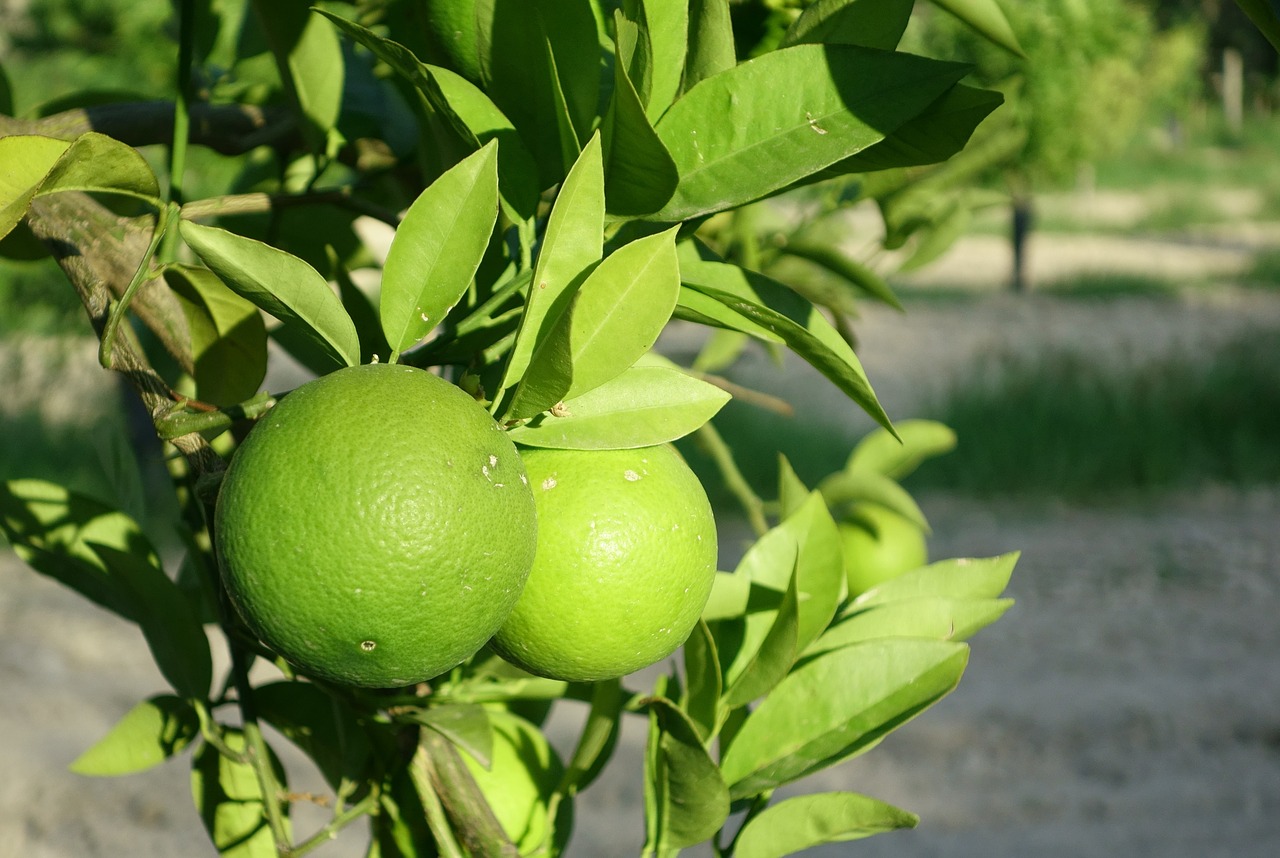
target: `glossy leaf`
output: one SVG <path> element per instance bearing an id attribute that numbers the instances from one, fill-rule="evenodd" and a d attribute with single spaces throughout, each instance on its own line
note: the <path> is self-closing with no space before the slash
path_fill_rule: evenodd
<path id="1" fill-rule="evenodd" d="M 896 423 L 897 439 L 882 429 L 873 431 L 859 441 L 852 450 L 844 469 L 851 472 L 870 471 L 900 481 L 915 471 L 924 460 L 948 453 L 955 448 L 957 441 L 954 431 L 940 422 L 922 419 L 912 419 Z"/>
<path id="2" fill-rule="evenodd" d="M 647 847 L 657 854 L 671 854 L 669 850 L 676 850 L 703 842 L 713 836 L 723 825 L 729 814 L 729 794 L 718 768 L 703 745 L 696 728 L 681 709 L 665 697 L 656 697 L 649 700 L 650 716 L 657 729 L 650 732 L 649 765 L 645 778 L 653 783 L 656 828 Z"/>
<path id="3" fill-rule="evenodd" d="M 470 80 L 448 69 L 423 63 L 404 45 L 382 37 L 355 23 L 323 10 L 317 10 L 423 93 L 433 108 L 445 118 L 456 133 L 474 150 L 497 139 L 502 155 L 498 160 L 499 186 L 502 205 L 509 218 L 518 223 L 530 220 L 535 214 L 540 189 L 532 156 L 512 123 L 484 92 Z"/>
<path id="4" fill-rule="evenodd" d="M 633 366 L 618 376 L 578 397 L 565 400 L 562 407 L 540 415 L 528 423 L 511 429 L 509 435 L 513 441 L 528 446 L 567 449 L 628 449 L 667 443 L 691 433 L 712 417 L 732 397 L 721 389 L 677 370 L 653 366 Z"/>
<path id="5" fill-rule="evenodd" d="M 863 795 L 847 792 L 830 792 L 792 797 L 769 807 L 746 823 L 735 842 L 734 855 L 738 858 L 782 858 L 822 844 L 850 841 L 894 830 L 915 827 L 918 822 L 916 815 Z"/>
<path id="6" fill-rule="evenodd" d="M 855 45 L 892 51 L 897 46 L 907 26 L 915 0 L 819 0 L 806 8 L 789 27 L 782 41 L 782 46 L 804 43 L 825 43 Z"/>
<path id="7" fill-rule="evenodd" d="M 784 342 L 783 337 L 722 302 L 699 291 L 682 286 L 676 308 L 673 314 L 675 318 L 738 333 L 747 334 L 753 338 L 767 342 L 780 344 Z M 710 371 L 715 371 L 708 367 L 698 367 Z"/>
<path id="8" fill-rule="evenodd" d="M 687 46 L 685 60 L 683 87 L 686 91 L 702 81 L 734 67 L 737 62 L 730 9 L 730 0 L 689 0 L 687 18 Z"/>
<path id="9" fill-rule="evenodd" d="M 267 332 L 260 313 L 254 305 L 232 291 L 210 270 L 193 266 L 174 264 L 165 268 L 164 278 L 181 305 L 191 336 L 196 399 L 222 406 L 233 405 L 251 397 L 257 392 L 265 377 L 267 360 Z"/>
<path id="10" fill-rule="evenodd" d="M 498 211 L 497 144 L 491 142 L 440 176 L 419 195 L 399 224 L 384 263 L 379 313 L 388 342 L 398 354 L 424 338 L 448 313 L 470 286 L 489 242 Z"/>
<path id="11" fill-rule="evenodd" d="M 707 741 L 718 730 L 722 709 L 723 680 L 715 640 L 706 622 L 700 620 L 683 646 L 682 653 L 685 670 L 685 684 L 681 705 L 703 741 Z"/>
<path id="12" fill-rule="evenodd" d="M 786 456 L 779 452 L 779 503 L 781 515 L 784 519 L 798 511 L 810 496 L 809 489 L 797 475 Z"/>
<path id="13" fill-rule="evenodd" d="M 664 114 L 656 129 L 679 169 L 680 182 L 670 202 L 652 218 L 661 221 L 678 221 L 738 206 L 782 190 L 882 140 L 956 84 L 967 70 L 963 66 L 907 55 L 841 45 L 798 45 L 768 53 L 707 79 L 689 91 Z"/>
<path id="14" fill-rule="evenodd" d="M 538 253 L 532 282 L 517 336 L 509 357 L 502 386 L 504 390 L 515 385 L 526 373 L 535 352 L 546 343 L 556 323 L 566 310 L 576 289 L 602 257 L 605 205 L 602 151 L 599 136 L 594 136 L 583 150 L 557 194 Z"/>
<path id="15" fill-rule="evenodd" d="M 588 392 L 621 374 L 652 347 L 671 315 L 678 295 L 680 278 L 674 247 L 674 229 L 637 240 L 615 251 L 596 267 L 577 290 L 569 307 L 534 354 L 528 372 L 517 389 L 508 417 L 516 418 L 532 417 L 562 401 Z"/>
<path id="16" fill-rule="evenodd" d="M 194 756 L 191 783 L 193 800 L 216 849 L 222 858 L 276 858 L 277 852 L 273 835 L 266 822 L 265 803 L 258 778 L 252 766 L 226 757 L 209 744 L 203 744 Z M 242 732 L 234 728 L 224 728 L 223 738 L 233 751 L 244 752 L 246 742 Z M 273 755 L 271 761 L 278 783 L 286 783 L 283 769 Z M 281 808 L 287 826 L 288 804 L 282 801 Z"/>
<path id="17" fill-rule="evenodd" d="M 158 695 L 141 702 L 132 709 L 100 740 L 71 763 L 70 770 L 78 774 L 89 776 L 118 776 L 143 771 L 161 763 L 183 751 L 199 734 L 199 719 L 194 709 L 186 700 L 170 695 Z"/>
<path id="18" fill-rule="evenodd" d="M 996 598 L 1004 593 L 1021 552 L 1012 552 L 989 558 L 962 558 L 939 561 L 906 573 L 865 593 L 856 600 L 852 609 L 917 597 L 975 598 Z"/>
<path id="19" fill-rule="evenodd" d="M 798 665 L 747 718 L 722 757 L 721 768 L 733 798 L 743 798 L 780 786 L 864 751 L 948 693 L 960 679 L 969 653 L 965 644 L 905 638 L 871 641 L 831 651 Z"/>
<path id="20" fill-rule="evenodd" d="M 257 17 L 275 60 L 283 84 L 300 117 L 302 129 L 314 151 L 324 151 L 327 136 L 336 125 L 341 110 L 344 81 L 344 58 L 334 27 L 322 17 L 311 13 L 309 0 L 252 0 Z"/>
<path id="21" fill-rule="evenodd" d="M 831 475 L 823 480 L 819 487 L 825 500 L 841 519 L 857 518 L 856 504 L 874 504 L 888 509 L 913 522 L 926 533 L 930 533 L 930 527 L 924 514 L 915 500 L 898 482 L 873 471 L 865 470 L 851 471 L 845 470 Z"/>
<path id="22" fill-rule="evenodd" d="M 92 545 L 106 545 L 131 552 L 151 563 L 159 563 L 158 556 L 136 522 L 128 516 L 89 497 L 72 492 L 63 487 L 39 480 L 24 479 L 0 483 L 0 528 L 16 554 L 36 571 L 58 581 L 101 606 L 131 621 L 140 621 L 145 614 L 131 591 L 111 573 Z"/>
<path id="23" fill-rule="evenodd" d="M 44 178 L 70 145 L 65 141 L 36 135 L 15 135 L 0 138 L 0 238 L 6 236 L 23 218 L 31 201 Z"/>
<path id="24" fill-rule="evenodd" d="M 807 656 L 864 641 L 887 637 L 908 637 L 963 641 L 1000 618 L 1014 603 L 1011 599 L 920 597 L 891 601 L 856 610 L 831 626 L 807 649 Z"/>
<path id="25" fill-rule="evenodd" d="M 606 133 L 604 140 L 607 209 L 612 215 L 635 216 L 649 214 L 660 209 L 674 193 L 679 178 L 675 163 L 647 117 L 645 108 L 623 62 L 614 62 L 614 90 L 604 122 Z"/>
<path id="26" fill-rule="evenodd" d="M 111 546 L 89 543 L 88 547 L 100 557 L 108 572 L 120 583 L 137 605 L 138 622 L 158 668 L 177 693 L 183 697 L 203 699 L 208 695 L 212 678 L 212 660 L 208 639 L 193 606 L 178 587 L 155 562 Z"/>
<path id="27" fill-rule="evenodd" d="M 998 0 L 931 0 L 934 4 L 956 16 L 993 43 L 1019 56 L 1025 56 L 1019 43 Z"/>
<path id="28" fill-rule="evenodd" d="M 334 368 L 359 364 L 360 344 L 354 324 L 329 284 L 311 266 L 294 256 L 271 246 L 221 229 L 184 221 L 180 227 L 183 238 L 201 258 L 231 289 L 319 346 L 333 363 Z"/>
<path id="29" fill-rule="evenodd" d="M 147 163 L 136 149 L 112 138 L 96 132 L 88 132 L 77 137 L 55 163 L 39 186 L 36 196 L 69 191 L 116 194 L 134 197 L 158 205 L 159 189 L 157 179 Z"/>
<path id="30" fill-rule="evenodd" d="M 731 708 L 743 706 L 771 691 L 789 671 L 799 652 L 798 639 L 800 622 L 797 587 L 798 567 L 792 574 L 781 602 L 772 614 L 772 622 L 758 647 L 754 647 L 748 658 L 737 660 L 725 670 L 724 704 Z"/>
<path id="31" fill-rule="evenodd" d="M 493 727 L 489 717 L 483 706 L 476 704 L 453 704 L 422 709 L 410 716 L 414 721 L 430 728 L 464 750 L 486 768 L 490 767 L 493 751 Z"/>
<path id="32" fill-rule="evenodd" d="M 372 748 L 366 735 L 347 706 L 313 685 L 294 681 L 278 681 L 259 686 L 252 691 L 257 715 L 277 730 L 307 755 L 316 765 L 330 787 L 336 789 L 344 777 L 356 779 L 362 776 Z"/>
<path id="33" fill-rule="evenodd" d="M 702 615 L 702 619 L 709 623 L 719 620 L 729 620 L 739 618 L 748 611 L 753 587 L 751 580 L 748 576 L 725 572 L 717 572 L 713 584 L 712 590 Z M 771 588 L 761 588 L 767 589 L 776 596 L 777 592 Z"/>
<path id="34" fill-rule="evenodd" d="M 651 122 L 656 122 L 675 99 L 682 85 L 688 48 L 688 35 L 690 4 L 687 0 L 642 0 L 637 5 L 643 16 L 641 24 L 649 48 L 648 55 L 649 62 L 646 113 Z"/>
<path id="35" fill-rule="evenodd" d="M 888 416 L 880 405 L 859 361 L 852 349 L 816 308 L 785 287 L 763 276 L 727 263 L 711 262 L 693 262 L 681 264 L 681 278 L 685 285 L 720 302 L 730 309 L 781 337 L 791 349 L 817 369 L 884 427 L 891 428 Z"/>

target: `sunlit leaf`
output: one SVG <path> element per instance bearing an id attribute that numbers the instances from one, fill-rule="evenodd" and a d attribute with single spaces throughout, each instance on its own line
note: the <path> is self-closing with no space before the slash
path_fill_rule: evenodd
<path id="1" fill-rule="evenodd" d="M 197 809 L 219 855 L 225 858 L 274 858 L 278 855 L 274 837 L 266 821 L 265 802 L 258 777 L 252 765 L 227 758 L 211 745 L 203 744 L 194 756 L 191 779 L 192 795 Z M 243 753 L 246 743 L 243 733 L 235 728 L 224 728 L 223 738 L 232 751 Z M 283 768 L 273 754 L 270 762 L 278 783 L 286 784 Z M 288 828 L 288 803 L 281 801 L 281 810 Z"/>
<path id="2" fill-rule="evenodd" d="M 40 136 L 14 135 L 0 138 L 0 237 L 6 236 L 23 218 L 31 201 L 44 178 L 70 145 L 66 141 Z"/>
<path id="3" fill-rule="evenodd" d="M 856 45 L 892 51 L 897 46 L 907 26 L 915 0 L 818 0 L 806 8 L 788 28 L 782 41 L 782 46 L 804 43 L 828 43 Z"/>
<path id="4" fill-rule="evenodd" d="M 165 268 L 164 278 L 178 299 L 188 324 L 195 369 L 196 397 L 202 401 L 222 406 L 235 404 L 251 397 L 257 392 L 265 377 L 267 360 L 267 332 L 259 311 L 253 304 L 233 292 L 211 270 L 175 263 Z"/>
<path id="5" fill-rule="evenodd" d="M 869 797 L 849 792 L 830 792 L 792 797 L 771 806 L 747 822 L 735 842 L 734 855 L 738 858 L 782 858 L 822 844 L 850 841 L 894 830 L 915 827 L 918 822 L 916 815 Z"/>
<path id="6" fill-rule="evenodd" d="M 161 763 L 181 752 L 199 735 L 199 722 L 196 712 L 186 700 L 170 695 L 159 695 L 140 702 L 123 717 L 103 738 L 72 762 L 70 769 L 78 774 L 93 776 L 117 776 L 143 771 Z"/>
<path id="7" fill-rule="evenodd" d="M 884 430 L 874 430 L 856 444 L 845 465 L 845 470 L 852 472 L 867 470 L 900 481 L 915 471 L 923 461 L 949 452 L 955 448 L 957 441 L 954 431 L 940 422 L 922 419 L 899 421 L 895 426 L 898 436 L 894 437 Z"/>
<path id="8" fill-rule="evenodd" d="M 314 150 L 323 151 L 327 136 L 336 125 L 341 108 L 344 79 L 344 60 L 339 41 L 332 25 L 322 17 L 312 14 L 308 0 L 252 0 L 257 17 L 277 65 L 281 80 L 302 121 L 302 128 Z"/>

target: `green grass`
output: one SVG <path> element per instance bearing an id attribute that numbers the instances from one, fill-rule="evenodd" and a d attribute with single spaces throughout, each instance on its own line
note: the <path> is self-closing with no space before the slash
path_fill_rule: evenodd
<path id="1" fill-rule="evenodd" d="M 1215 482 L 1243 485 L 1280 482 L 1280 402 L 1280 330 L 1240 337 L 1201 362 L 1194 356 L 1175 355 L 1137 370 L 1117 371 L 1074 352 L 1044 353 L 1031 362 L 1000 355 L 967 372 L 930 414 L 955 429 L 961 441 L 958 450 L 923 467 L 909 482 L 908 488 L 948 488 L 978 495 L 1037 494 L 1076 499 L 1121 493 L 1137 493 Z"/>

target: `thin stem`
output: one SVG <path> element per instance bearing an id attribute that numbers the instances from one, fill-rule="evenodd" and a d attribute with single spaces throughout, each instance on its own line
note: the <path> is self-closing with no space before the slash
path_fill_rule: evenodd
<path id="1" fill-rule="evenodd" d="M 285 855 L 290 855 L 291 837 L 281 806 L 280 798 L 282 790 L 273 768 L 270 752 L 258 721 L 253 701 L 246 660 L 242 651 L 229 641 L 232 658 L 232 671 L 235 676 L 238 702 L 242 718 L 242 728 L 248 754 L 248 762 L 253 768 L 258 780 L 268 824 L 279 852 Z"/>
<path id="2" fill-rule="evenodd" d="M 244 764 L 248 763 L 248 755 L 231 748 L 222 737 L 204 702 L 199 700 L 192 700 L 192 704 L 197 714 L 202 738 L 222 755 L 231 761 Z"/>
<path id="3" fill-rule="evenodd" d="M 263 392 L 240 404 L 217 410 L 192 412 L 186 411 L 179 411 L 155 420 L 156 430 L 161 439 L 168 440 L 195 432 L 221 431 L 229 428 L 237 421 L 257 418 L 272 408 L 277 400 L 268 393 Z"/>
<path id="4" fill-rule="evenodd" d="M 184 198 L 186 160 L 190 133 L 190 99 L 193 73 L 196 27 L 195 0 L 180 0 L 178 9 L 179 29 L 179 45 L 172 139 L 169 149 L 168 169 L 169 179 L 166 202 L 181 205 Z M 175 244 L 177 236 L 176 232 L 164 243 L 163 256 L 167 259 L 173 259 L 176 252 Z"/>
<path id="5" fill-rule="evenodd" d="M 711 457 L 720 471 L 726 486 L 737 498 L 742 506 L 751 525 L 757 536 L 762 536 L 768 531 L 769 526 L 764 513 L 764 505 L 762 500 L 752 489 L 735 462 L 730 449 L 713 425 L 708 422 L 698 429 L 696 434 L 698 442 Z"/>
<path id="6" fill-rule="evenodd" d="M 335 205 L 375 219 L 394 227 L 398 226 L 401 217 L 396 212 L 356 196 L 350 187 L 318 189 L 299 193 L 270 193 L 258 192 L 226 195 L 197 200 L 183 204 L 182 215 L 184 219 L 191 220 L 237 214 L 256 214 L 276 211 L 283 208 L 319 205 Z"/>
<path id="7" fill-rule="evenodd" d="M 173 205 L 168 205 L 159 214 L 150 242 L 129 283 L 119 300 L 112 305 L 102 333 L 99 354 L 99 362 L 104 368 L 113 369 L 112 353 L 120 325 L 134 296 L 151 271 L 151 264 L 163 238 L 176 216 L 178 209 Z"/>
<path id="8" fill-rule="evenodd" d="M 349 824 L 368 814 L 376 807 L 380 797 L 377 790 L 373 790 L 361 801 L 336 813 L 328 824 L 294 847 L 289 853 L 290 858 L 299 858 L 316 848 L 336 838 L 339 832 Z"/>

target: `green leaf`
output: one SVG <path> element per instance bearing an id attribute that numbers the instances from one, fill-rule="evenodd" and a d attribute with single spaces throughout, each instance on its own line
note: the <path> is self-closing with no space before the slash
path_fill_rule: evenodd
<path id="1" fill-rule="evenodd" d="M 266 821 L 266 808 L 259 781 L 253 766 L 227 758 L 211 745 L 203 744 L 194 756 L 191 779 L 192 794 L 195 805 L 219 855 L 225 858 L 276 858 L 277 851 L 273 835 Z M 246 744 L 242 731 L 234 728 L 224 728 L 223 739 L 233 751 L 243 754 Z M 285 772 L 273 754 L 271 760 L 278 784 L 286 784 Z M 281 801 L 281 809 L 287 825 L 288 803 Z"/>
<path id="2" fill-rule="evenodd" d="M 886 281 L 867 265 L 845 254 L 839 247 L 817 242 L 789 241 L 777 249 L 780 253 L 809 262 L 836 276 L 847 285 L 854 287 L 855 293 L 854 298 L 870 297 L 900 311 L 904 310 L 900 301 Z"/>
<path id="3" fill-rule="evenodd" d="M 493 726 L 483 705 L 460 703 L 417 710 L 407 716 L 417 723 L 428 727 L 468 753 L 487 769 L 491 764 L 493 753 Z"/>
<path id="4" fill-rule="evenodd" d="M 497 139 L 502 155 L 498 162 L 499 184 L 502 205 L 509 218 L 518 223 L 530 220 L 535 215 L 539 194 L 537 169 L 532 156 L 512 123 L 484 92 L 468 79 L 445 68 L 424 64 L 406 47 L 325 10 L 317 9 L 352 38 L 365 47 L 423 93 L 432 107 L 446 119 L 455 132 L 474 150 Z M 438 4 L 432 4 L 429 14 Z"/>
<path id="5" fill-rule="evenodd" d="M 762 641 L 746 659 L 736 660 L 725 671 L 724 705 L 730 708 L 743 706 L 767 694 L 780 682 L 790 669 L 799 653 L 798 639 L 800 622 L 797 587 L 799 573 L 798 566 L 793 572 L 782 600 L 772 617 L 772 622 Z"/>
<path id="6" fill-rule="evenodd" d="M 1021 57 L 1025 55 L 998 0 L 931 0 L 934 4 L 954 15 L 991 42 Z"/>
<path id="7" fill-rule="evenodd" d="M 908 24 L 915 0 L 818 0 L 806 8 L 788 28 L 781 43 L 783 47 L 804 43 L 826 43 L 855 45 L 886 50 L 892 50 L 897 47 Z"/>
<path id="8" fill-rule="evenodd" d="M 0 65 L 0 114 L 12 116 L 14 113 L 14 108 L 12 87 L 9 78 L 2 65 Z"/>
<path id="9" fill-rule="evenodd" d="M 0 238 L 6 236 L 24 217 L 30 203 L 43 180 L 69 146 L 66 141 L 36 135 L 15 135 L 0 138 Z"/>
<path id="10" fill-rule="evenodd" d="M 971 598 L 996 598 L 1004 593 L 1021 552 L 1012 552 L 990 558 L 962 558 L 939 561 L 906 573 L 863 594 L 853 604 L 853 609 L 905 599 L 922 597 Z"/>
<path id="11" fill-rule="evenodd" d="M 683 88 L 687 91 L 703 80 L 735 67 L 736 55 L 729 0 L 689 0 L 687 23 L 687 47 L 685 57 Z"/>
<path id="12" fill-rule="evenodd" d="M 184 221 L 180 227 L 182 237 L 211 269 L 234 291 L 320 347 L 335 366 L 359 365 L 360 345 L 355 326 L 338 297 L 319 273 L 305 262 L 290 254 L 263 243 L 217 228 Z"/>
<path id="13" fill-rule="evenodd" d="M 516 391 L 507 417 L 518 419 L 531 417 L 563 401 L 590 391 L 621 374 L 653 346 L 672 313 L 679 293 L 680 274 L 674 251 L 675 229 L 636 240 L 615 251 L 595 268 L 574 294 L 572 303 L 531 358 L 529 370 Z"/>
<path id="14" fill-rule="evenodd" d="M 888 733 L 910 720 L 956 687 L 967 661 L 968 650 L 965 644 L 906 638 L 870 641 L 831 651 L 798 665 L 746 719 L 722 757 L 721 768 L 733 799 L 745 798 L 801 778 L 872 747 Z"/>
<path id="15" fill-rule="evenodd" d="M 785 455 L 779 452 L 779 502 L 781 514 L 784 519 L 797 511 L 810 496 L 810 492 L 797 475 Z"/>
<path id="16" fill-rule="evenodd" d="M 855 610 L 833 625 L 814 642 L 805 653 L 809 656 L 864 641 L 887 637 L 906 637 L 964 641 L 983 628 L 999 619 L 1014 603 L 1010 599 L 921 597 L 896 600 Z"/>
<path id="17" fill-rule="evenodd" d="M 640 13 L 640 28 L 649 46 L 648 54 L 646 114 L 651 122 L 656 122 L 676 98 L 682 85 L 688 48 L 688 35 L 690 4 L 687 0 L 641 0 L 635 6 Z"/>
<path id="18" fill-rule="evenodd" d="M 712 262 L 688 262 L 681 265 L 681 279 L 686 286 L 718 301 L 730 309 L 782 338 L 790 348 L 830 380 L 882 426 L 893 431 L 888 416 L 880 405 L 859 361 L 852 349 L 816 308 L 782 285 L 766 277 L 726 263 Z"/>
<path id="19" fill-rule="evenodd" d="M 187 265 L 173 264 L 165 268 L 164 278 L 178 300 L 188 324 L 191 336 L 196 399 L 221 406 L 233 405 L 251 397 L 257 392 L 265 377 L 267 361 L 267 333 L 261 315 L 253 304 L 233 292 L 210 270 Z"/>
<path id="20" fill-rule="evenodd" d="M 659 855 L 698 844 L 714 836 L 727 819 L 729 811 L 729 794 L 718 768 L 702 743 L 695 726 L 681 709 L 664 697 L 649 698 L 651 722 L 657 726 L 650 734 L 650 759 L 646 779 L 652 781 L 656 802 L 656 839 L 646 846 Z"/>
<path id="21" fill-rule="evenodd" d="M 780 344 L 785 341 L 782 337 L 763 325 L 757 323 L 718 300 L 694 289 L 682 285 L 673 317 L 730 332 L 744 334 L 765 342 Z M 735 359 L 741 350 L 739 346 L 730 353 Z M 699 369 L 715 371 L 712 367 L 699 365 Z"/>
<path id="22" fill-rule="evenodd" d="M 560 785 L 560 790 L 569 798 L 588 787 L 602 771 L 615 750 L 621 732 L 623 707 L 626 702 L 620 680 L 615 679 L 593 683 L 588 716 L 579 737 L 578 742 Z"/>
<path id="23" fill-rule="evenodd" d="M 515 386 L 524 376 L 536 351 L 548 341 L 557 322 L 567 309 L 575 291 L 602 256 L 605 206 L 602 149 L 599 137 L 593 136 L 568 174 L 556 197 L 535 263 L 533 284 L 530 289 L 517 336 L 509 357 L 502 385 L 503 390 Z"/>
<path id="24" fill-rule="evenodd" d="M 751 579 L 746 574 L 740 575 L 735 573 L 717 572 L 713 584 L 712 590 L 702 615 L 702 619 L 709 623 L 721 620 L 730 620 L 738 618 L 747 613 L 751 598 L 753 587 Z"/>
<path id="25" fill-rule="evenodd" d="M 869 471 L 900 481 L 915 471 L 923 461 L 949 452 L 955 448 L 957 441 L 954 431 L 940 422 L 921 419 L 912 419 L 896 423 L 897 439 L 882 429 L 873 431 L 859 441 L 852 451 L 844 468 L 850 472 Z"/>
<path id="26" fill-rule="evenodd" d="M 0 483 L 0 527 L 16 554 L 36 571 L 58 581 L 103 607 L 131 621 L 141 621 L 143 613 L 132 592 L 110 572 L 92 545 L 107 545 L 136 554 L 150 563 L 159 563 L 158 556 L 137 523 L 130 517 L 89 497 L 71 492 L 63 487 L 39 480 L 24 479 Z"/>
<path id="27" fill-rule="evenodd" d="M 685 671 L 685 686 L 681 705 L 704 742 L 716 733 L 721 722 L 722 711 L 723 681 L 715 639 L 705 621 L 700 620 L 683 646 L 682 652 Z"/>
<path id="28" fill-rule="evenodd" d="M 488 246 L 498 211 L 497 143 L 490 143 L 439 177 L 417 197 L 395 232 L 383 269 L 380 315 L 387 338 L 395 353 L 400 353 L 425 337 L 459 301 L 471 283 Z"/>
<path id="29" fill-rule="evenodd" d="M 1280 12 L 1267 0 L 1237 0 L 1237 4 L 1245 13 L 1276 50 L 1280 51 Z"/>
<path id="30" fill-rule="evenodd" d="M 159 205 L 159 187 L 154 173 L 138 151 L 130 146 L 105 135 L 95 132 L 88 132 L 77 137 L 58 159 L 39 186 L 36 197 L 59 192 L 76 191 L 125 195 Z"/>
<path id="31" fill-rule="evenodd" d="M 956 84 L 967 71 L 964 66 L 907 55 L 842 45 L 797 45 L 768 53 L 707 79 L 689 91 L 666 112 L 656 127 L 679 169 L 680 183 L 670 202 L 652 218 L 667 223 L 736 207 L 782 190 L 882 140 Z"/>
<path id="32" fill-rule="evenodd" d="M 689 434 L 710 419 L 732 397 L 721 389 L 674 369 L 652 366 L 633 366 L 615 378 L 577 397 L 563 401 L 563 406 L 538 416 L 528 423 L 511 429 L 509 435 L 513 441 L 528 446 L 567 449 L 629 449 L 667 443 Z"/>
<path id="33" fill-rule="evenodd" d="M 782 858 L 821 844 L 850 841 L 894 830 L 915 827 L 918 822 L 916 815 L 863 795 L 847 792 L 829 792 L 789 798 L 770 807 L 746 823 L 735 842 L 734 855 L 738 858 Z"/>
<path id="34" fill-rule="evenodd" d="M 122 584 L 137 605 L 138 622 L 158 668 L 177 693 L 184 697 L 203 699 L 208 695 L 212 678 L 212 660 L 208 639 L 193 606 L 178 587 L 155 561 L 106 545 L 88 543 L 89 547 L 100 557 L 108 572 Z"/>
<path id="35" fill-rule="evenodd" d="M 871 470 L 845 470 L 831 475 L 823 480 L 819 488 L 828 505 L 843 519 L 857 518 L 857 505 L 870 503 L 884 507 L 913 522 L 926 533 L 931 532 L 927 519 L 913 497 L 895 481 Z M 874 526 L 868 528 L 875 532 Z"/>
<path id="36" fill-rule="evenodd" d="M 253 702 L 258 715 L 305 753 L 315 764 L 331 788 L 337 789 L 344 777 L 354 780 L 361 778 L 372 753 L 372 746 L 351 710 L 336 697 L 332 697 L 314 685 L 293 681 L 278 681 L 253 688 Z"/>
<path id="37" fill-rule="evenodd" d="M 331 24 L 322 17 L 311 14 L 311 0 L 252 0 L 254 9 L 276 63 L 281 80 L 301 120 L 301 127 L 313 151 L 324 152 L 329 134 L 335 127 L 341 110 L 344 81 L 344 59 L 337 35 Z"/>
<path id="38" fill-rule="evenodd" d="M 627 71 L 625 62 L 614 62 L 614 84 L 612 97 L 604 121 L 604 154 L 607 208 L 610 214 L 621 216 L 638 216 L 656 212 L 672 197 L 679 179 L 675 163 L 647 117 L 644 105 Z M 616 14 L 621 25 L 625 22 L 620 11 Z"/>
<path id="39" fill-rule="evenodd" d="M 161 763 L 181 752 L 199 735 L 199 719 L 194 709 L 186 700 L 170 695 L 157 695 L 137 704 L 100 740 L 71 763 L 70 770 L 85 776 L 117 776 L 143 771 Z"/>

